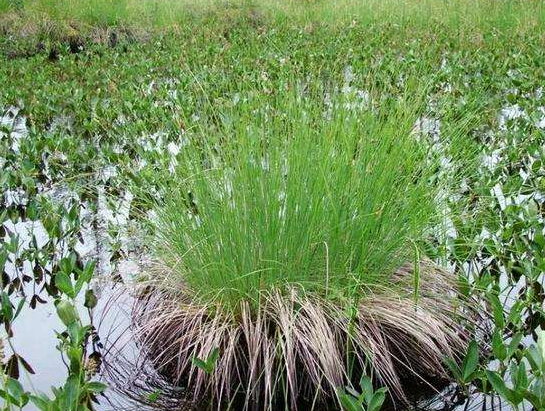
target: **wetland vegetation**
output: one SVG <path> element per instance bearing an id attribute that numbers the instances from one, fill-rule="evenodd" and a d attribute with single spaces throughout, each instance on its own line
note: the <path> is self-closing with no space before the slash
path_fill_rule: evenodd
<path id="1" fill-rule="evenodd" d="M 225 1 L 194 4 L 168 0 L 0 0 L 0 227 L 2 408 L 7 410 L 230 409 L 376 411 L 390 407 L 405 409 L 505 408 L 545 410 L 545 52 L 545 5 L 540 1 L 479 0 L 262 2 Z"/>

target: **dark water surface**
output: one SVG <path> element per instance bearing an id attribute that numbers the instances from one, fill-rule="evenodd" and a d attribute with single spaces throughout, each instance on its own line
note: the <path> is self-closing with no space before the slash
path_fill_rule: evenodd
<path id="1" fill-rule="evenodd" d="M 92 258 L 98 261 L 97 269 L 98 275 L 91 285 L 99 301 L 97 307 L 91 312 L 83 306 L 83 292 L 76 303 L 84 323 L 92 323 L 98 332 L 99 341 L 88 348 L 100 352 L 105 360 L 97 377 L 111 386 L 96 407 L 96 411 L 157 409 L 162 410 L 190 410 L 180 399 L 184 395 L 181 390 L 171 386 L 155 374 L 153 368 L 142 356 L 131 333 L 130 322 L 130 313 L 133 300 L 123 285 L 139 274 L 142 266 L 142 258 L 131 248 L 129 235 L 125 237 L 125 254 L 130 257 L 119 261 L 114 265 L 110 262 L 111 250 L 100 227 L 91 229 L 89 225 L 83 229 L 81 242 L 76 249 L 84 258 Z M 55 332 L 65 330 L 57 315 L 52 299 L 43 294 L 46 304 L 38 304 L 34 310 L 26 306 L 14 323 L 13 347 L 29 362 L 35 371 L 33 376 L 21 368 L 21 381 L 27 391 L 51 394 L 51 386 L 61 386 L 66 380 L 67 368 L 57 347 L 58 341 Z M 497 398 L 485 397 L 481 395 L 467 395 L 458 391 L 454 385 L 436 394 L 429 394 L 423 399 L 421 393 L 416 392 L 412 410 L 507 410 L 511 409 Z M 39 222 L 8 223 L 9 230 L 19 234 L 22 248 L 27 247 L 33 234 L 39 243 L 46 241 L 47 234 Z M 127 222 L 126 210 L 120 205 L 117 215 L 99 209 L 105 220 L 113 220 L 122 224 Z M 150 395 L 158 395 L 159 400 L 150 405 Z M 36 290 L 28 289 L 26 295 L 32 295 Z M 56 194 L 60 197 L 68 195 L 62 191 Z M 25 409 L 35 410 L 30 403 Z M 34 287 L 32 282 L 25 287 Z M 24 268 L 31 271 L 31 266 Z"/>

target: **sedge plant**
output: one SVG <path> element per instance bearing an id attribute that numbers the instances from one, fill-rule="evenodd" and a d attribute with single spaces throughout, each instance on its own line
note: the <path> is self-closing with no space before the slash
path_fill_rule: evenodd
<path id="1" fill-rule="evenodd" d="M 423 108 L 421 94 L 413 93 L 395 97 L 376 94 L 365 107 L 354 108 L 342 98 L 322 99 L 289 92 L 265 101 L 241 101 L 231 112 L 218 115 L 213 128 L 188 130 L 174 168 L 158 176 L 159 189 L 152 220 L 154 259 L 134 313 L 139 336 L 156 366 L 200 400 L 205 393 L 217 404 L 242 400 L 243 408 L 274 409 L 280 403 L 292 408 L 304 400 L 312 404 L 335 399 L 339 388 L 357 382 L 371 367 L 377 380 L 396 398 L 406 399 L 402 382 L 408 377 L 449 375 L 442 361 L 445 355 L 456 358 L 466 350 L 468 338 L 462 319 L 471 305 L 459 300 L 453 276 L 419 255 L 418 243 L 437 232 L 445 212 L 443 200 L 459 174 L 455 165 L 466 152 L 459 128 L 432 140 L 414 128 Z M 206 358 L 219 351 L 213 370 L 205 372 L 193 359 Z"/>

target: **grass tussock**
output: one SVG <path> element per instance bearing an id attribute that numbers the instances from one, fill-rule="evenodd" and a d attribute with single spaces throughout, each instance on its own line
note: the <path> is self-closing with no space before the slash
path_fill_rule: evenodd
<path id="1" fill-rule="evenodd" d="M 156 207 L 156 257 L 173 272 L 165 280 L 165 286 L 178 287 L 180 283 L 195 291 L 195 298 L 236 312 L 242 300 L 258 307 L 262 290 L 279 289 L 296 284 L 307 290 L 344 303 L 353 301 L 363 289 L 389 284 L 391 274 L 414 256 L 414 243 L 429 233 L 430 227 L 441 223 L 443 201 L 457 171 L 447 168 L 460 154 L 461 139 L 455 135 L 433 141 L 415 131 L 420 103 L 415 99 L 372 99 L 368 95 L 356 102 L 348 100 L 331 102 L 327 97 L 322 104 L 310 103 L 288 91 L 289 97 L 277 97 L 274 105 L 262 107 L 241 103 L 237 114 L 225 115 L 217 131 L 189 132 L 173 175 L 166 176 L 161 198 Z"/>
<path id="2" fill-rule="evenodd" d="M 262 292 L 260 306 L 256 311 L 247 303 L 241 303 L 239 317 L 233 317 L 220 309 L 196 303 L 191 292 L 171 293 L 160 291 L 146 294 L 146 298 L 140 300 L 134 313 L 138 337 L 156 368 L 171 381 L 186 388 L 189 400 L 199 403 L 208 400 L 216 404 L 236 403 L 244 409 L 266 410 L 321 406 L 335 400 L 337 388 L 351 385 L 363 373 L 374 376 L 376 383 L 387 386 L 393 398 L 402 401 L 407 399 L 404 389 L 407 383 L 429 385 L 448 380 L 449 372 L 442 362 L 445 357 L 459 359 L 471 337 L 468 332 L 475 324 L 462 314 L 473 314 L 471 304 L 462 303 L 454 291 L 456 287 L 450 274 L 439 269 L 432 262 L 424 261 L 419 268 L 422 275 L 419 302 L 414 305 L 413 264 L 402 266 L 392 278 L 391 287 L 398 287 L 399 293 L 393 293 L 391 288 L 377 288 L 367 294 L 348 310 L 344 307 L 295 285 L 288 291 L 271 290 Z M 194 364 L 193 357 L 209 359 L 217 349 L 221 353 L 212 373 L 208 374 Z"/>
<path id="3" fill-rule="evenodd" d="M 218 404 L 245 395 L 245 408 L 273 409 L 279 399 L 294 406 L 302 398 L 319 402 L 335 397 L 335 389 L 351 382 L 355 374 L 372 371 L 396 398 L 405 399 L 401 380 L 411 375 L 446 377 L 442 356 L 458 357 L 468 337 L 458 319 L 468 306 L 456 303 L 456 288 L 450 275 L 419 259 L 418 243 L 440 227 L 445 196 L 457 173 L 452 165 L 462 153 L 460 135 L 454 132 L 432 139 L 415 129 L 421 105 L 418 96 L 394 98 L 369 94 L 359 100 L 325 97 L 322 103 L 287 91 L 288 97 L 278 97 L 271 106 L 240 103 L 232 113 L 218 116 L 215 130 L 189 130 L 177 164 L 166 174 L 152 221 L 156 231 L 153 241 L 157 263 L 135 315 L 140 337 L 157 367 L 188 389 L 195 401 L 207 392 Z M 215 371 L 206 375 L 191 362 L 192 357 L 206 358 L 217 348 L 221 355 Z M 415 269 L 407 269 L 408 260 Z"/>

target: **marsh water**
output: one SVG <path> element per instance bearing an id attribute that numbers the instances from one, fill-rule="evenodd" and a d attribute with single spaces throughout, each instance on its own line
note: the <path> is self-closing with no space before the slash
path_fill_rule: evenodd
<path id="1" fill-rule="evenodd" d="M 142 410 L 148 408 L 160 409 L 159 405 L 150 405 L 149 397 L 139 400 L 138 396 L 149 392 L 164 395 L 176 394 L 176 387 L 169 387 L 167 382 L 158 383 L 156 377 L 150 377 L 149 366 L 137 359 L 142 356 L 132 337 L 130 324 L 131 296 L 125 290 L 124 285 L 139 274 L 145 261 L 145 256 L 130 229 L 129 212 L 132 196 L 127 192 L 113 203 L 100 196 L 100 184 L 115 176 L 115 168 L 99 171 L 97 179 L 99 186 L 98 208 L 91 212 L 83 204 L 82 219 L 82 236 L 76 248 L 83 259 L 94 259 L 98 261 L 97 271 L 98 275 L 92 286 L 98 298 L 98 305 L 91 312 L 83 306 L 83 300 L 79 298 L 79 309 L 84 321 L 90 321 L 95 327 L 99 337 L 89 349 L 97 350 L 110 365 L 103 364 L 98 377 L 113 386 L 99 400 L 96 410 Z M 41 391 L 49 395 L 52 386 L 60 386 L 66 380 L 66 365 L 57 348 L 58 340 L 54 330 L 60 331 L 63 327 L 55 312 L 55 308 L 49 298 L 46 304 L 38 304 L 35 309 L 23 309 L 14 326 L 13 346 L 31 365 L 36 374 L 22 371 L 21 382 L 31 392 Z M 454 386 L 421 399 L 416 391 L 413 409 L 430 410 L 474 410 L 510 409 L 497 398 L 461 393 Z M 24 222 L 14 223 L 7 221 L 4 226 L 10 231 L 18 234 L 22 248 L 27 247 L 33 237 L 40 243 L 47 240 L 47 234 L 40 222 Z M 0 119 L 0 124 L 11 127 L 14 144 L 27 135 L 25 121 L 15 108 L 9 108 Z M 108 232 L 108 225 L 114 225 L 120 228 L 121 247 L 123 258 L 112 260 L 113 248 Z M 62 185 L 49 189 L 49 195 L 57 201 L 63 202 L 77 195 Z M 501 114 L 500 120 L 506 121 L 521 115 L 515 108 L 507 107 Z M 489 168 L 499 161 L 497 153 L 491 152 L 482 163 Z M 433 133 L 437 123 L 428 119 L 419 125 L 428 133 Z M 495 187 L 493 191 L 499 203 L 504 206 L 506 201 L 500 187 Z M 12 202 L 19 202 L 21 193 L 6 193 Z M 176 398 L 172 398 L 168 410 L 184 408 L 181 401 L 175 409 Z M 17 268 L 8 264 L 7 269 L 12 275 Z M 509 304 L 510 296 L 506 295 L 504 301 Z M 32 270 L 31 266 L 24 266 L 24 270 Z M 133 395 L 127 396 L 129 390 L 133 390 Z M 33 287 L 32 282 L 24 287 Z M 511 292 L 516 295 L 516 287 Z M 170 152 L 176 151 L 173 147 Z"/>

